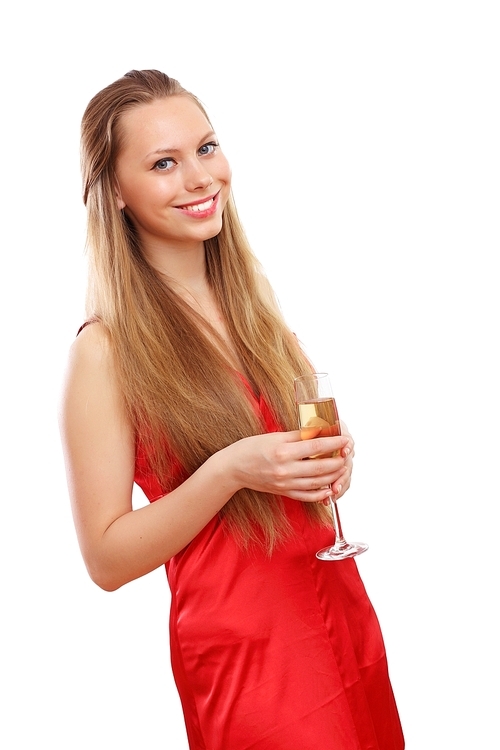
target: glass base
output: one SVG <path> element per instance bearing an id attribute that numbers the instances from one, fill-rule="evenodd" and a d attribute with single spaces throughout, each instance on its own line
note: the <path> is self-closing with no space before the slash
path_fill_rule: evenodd
<path id="1" fill-rule="evenodd" d="M 344 559 L 354 557 L 363 553 L 368 549 L 368 545 L 364 543 L 342 543 L 344 544 L 334 545 L 322 549 L 316 553 L 316 557 L 321 560 L 331 561 Z"/>

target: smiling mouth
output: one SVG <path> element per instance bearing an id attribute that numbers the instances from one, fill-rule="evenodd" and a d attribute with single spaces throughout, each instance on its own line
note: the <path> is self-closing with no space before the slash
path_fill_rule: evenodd
<path id="1" fill-rule="evenodd" d="M 213 204 L 215 198 L 211 198 L 203 203 L 193 205 L 183 206 L 179 207 L 185 210 L 196 212 L 200 212 L 209 209 Z"/>
<path id="2" fill-rule="evenodd" d="M 187 205 L 177 206 L 178 209 L 195 213 L 203 212 L 208 210 L 212 208 L 218 196 L 218 193 L 209 198 L 202 202 Z"/>

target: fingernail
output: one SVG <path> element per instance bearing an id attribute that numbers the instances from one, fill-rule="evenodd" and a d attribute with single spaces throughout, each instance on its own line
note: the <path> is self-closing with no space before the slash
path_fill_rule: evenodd
<path id="1" fill-rule="evenodd" d="M 340 493 L 342 489 L 342 485 L 340 484 L 338 484 L 335 488 L 335 493 L 338 494 Z"/>
<path id="2" fill-rule="evenodd" d="M 347 457 L 350 453 L 351 452 L 350 448 L 346 447 L 345 446 L 343 453 L 344 453 L 344 457 Z"/>

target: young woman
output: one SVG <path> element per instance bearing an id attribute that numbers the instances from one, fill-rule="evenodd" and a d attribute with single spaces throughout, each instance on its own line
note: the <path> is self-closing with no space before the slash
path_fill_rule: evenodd
<path id="1" fill-rule="evenodd" d="M 82 122 L 82 161 L 90 259 L 88 320 L 72 346 L 63 401 L 61 427 L 76 529 L 89 574 L 98 585 L 109 592 L 165 563 L 172 595 L 170 633 L 173 671 L 182 701 L 190 747 L 194 750 L 316 750 L 320 747 L 348 750 L 401 750 L 404 745 L 379 626 L 353 560 L 329 563 L 316 560 L 315 550 L 332 542 L 331 518 L 325 505 L 330 485 L 339 497 L 350 485 L 353 445 L 350 435 L 300 441 L 292 380 L 312 368 L 279 313 L 271 291 L 247 243 L 231 197 L 231 173 L 203 107 L 178 82 L 157 71 L 132 71 L 97 94 L 88 105 Z M 135 480 L 152 504 L 132 511 L 131 496 Z M 307 456 L 340 452 L 340 457 L 306 461 Z"/>

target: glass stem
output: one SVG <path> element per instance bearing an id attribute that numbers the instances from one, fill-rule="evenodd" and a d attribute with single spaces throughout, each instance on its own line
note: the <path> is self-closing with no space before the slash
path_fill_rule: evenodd
<path id="1" fill-rule="evenodd" d="M 330 498 L 330 504 L 331 508 L 333 525 L 335 533 L 335 539 L 334 548 L 342 548 L 348 545 L 343 535 L 341 524 L 336 503 L 332 495 Z"/>

